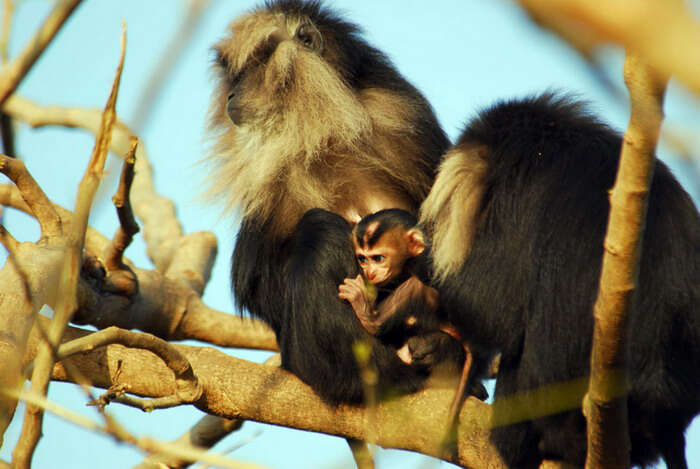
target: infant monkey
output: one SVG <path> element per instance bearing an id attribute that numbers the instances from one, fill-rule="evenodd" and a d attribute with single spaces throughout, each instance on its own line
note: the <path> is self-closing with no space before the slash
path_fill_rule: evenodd
<path id="1" fill-rule="evenodd" d="M 470 345 L 461 338 L 452 325 L 440 320 L 438 291 L 429 285 L 430 275 L 429 248 L 424 234 L 417 226 L 417 218 L 407 211 L 399 209 L 386 209 L 366 216 L 353 228 L 352 239 L 354 250 L 362 272 L 356 278 L 346 278 L 339 288 L 339 298 L 348 301 L 365 329 L 383 340 L 398 341 L 399 348 L 397 354 L 406 364 L 434 364 L 444 358 L 435 355 L 440 341 L 455 339 L 460 342 L 464 350 L 465 358 L 457 391 L 449 411 L 449 423 L 452 428 L 470 377 L 482 374 L 480 368 L 483 363 L 473 366 L 474 359 Z M 488 396 L 481 383 L 477 381 L 469 391 L 481 400 Z M 477 357 L 478 362 L 486 361 Z"/>

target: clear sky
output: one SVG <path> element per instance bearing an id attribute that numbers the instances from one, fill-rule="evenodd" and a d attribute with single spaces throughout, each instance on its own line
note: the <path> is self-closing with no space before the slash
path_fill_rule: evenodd
<path id="1" fill-rule="evenodd" d="M 449 136 L 454 140 L 466 120 L 480 108 L 500 99 L 531 94 L 551 89 L 568 91 L 590 102 L 593 109 L 616 128 L 625 129 L 628 107 L 607 94 L 577 55 L 550 34 L 535 27 L 511 0 L 443 0 L 431 2 L 414 0 L 336 0 L 327 2 L 364 28 L 367 40 L 388 54 L 402 73 L 427 96 Z M 101 108 L 106 100 L 118 58 L 121 19 L 126 20 L 128 31 L 127 55 L 117 110 L 122 121 L 132 122 L 144 85 L 182 16 L 181 2 L 170 0 L 90 0 L 83 3 L 20 87 L 21 95 L 44 104 Z M 224 311 L 232 311 L 228 282 L 229 258 L 236 229 L 230 218 L 221 216 L 220 208 L 205 204 L 199 198 L 206 167 L 195 164 L 203 157 L 206 146 L 204 119 L 212 86 L 209 71 L 212 55 L 209 46 L 222 36 L 230 20 L 258 3 L 246 0 L 215 0 L 193 40 L 164 84 L 163 94 L 141 136 L 154 166 L 157 190 L 175 201 L 186 232 L 209 230 L 218 235 L 220 255 L 205 295 L 206 304 Z M 51 199 L 72 209 L 77 188 L 93 144 L 92 136 L 82 131 L 57 129 L 33 130 L 22 124 L 17 133 L 17 151 Z M 351 456 L 343 439 L 251 423 L 219 445 L 222 450 L 260 434 L 232 456 L 280 469 L 353 467 Z M 34 467 L 65 469 L 130 467 L 141 459 L 140 452 L 47 416 Z M 200 412 L 188 407 L 146 414 L 136 410 L 110 406 L 119 421 L 137 434 L 174 439 L 199 418 Z M 666 101 L 667 123 L 684 132 L 700 134 L 700 100 L 673 83 Z M 19 2 L 12 26 L 11 54 L 16 55 L 54 3 L 46 0 L 24 0 Z M 91 225 L 111 237 L 118 223 L 109 202 L 119 170 L 117 158 L 110 158 L 107 175 L 91 218 Z M 84 395 L 71 385 L 53 383 L 49 398 L 92 417 L 95 412 L 86 408 Z M 439 466 L 406 452 L 380 451 L 377 468 Z M 5 225 L 21 240 L 35 240 L 38 231 L 34 223 L 14 211 L 5 216 Z M 698 203 L 698 183 L 687 169 L 668 149 L 661 147 L 660 157 L 668 162 Z M 696 423 L 687 433 L 687 451 L 690 467 L 700 467 L 700 424 Z M 622 53 L 613 47 L 602 55 L 609 76 L 621 87 Z M 8 460 L 19 433 L 21 418 L 16 418 L 6 435 L 0 458 Z M 140 267 L 149 268 L 142 241 L 137 240 L 126 254 Z M 230 351 L 250 360 L 263 360 L 268 354 L 260 352 Z M 700 11 L 700 0 L 694 0 L 696 11 Z M 700 152 L 695 140 L 695 156 Z"/>

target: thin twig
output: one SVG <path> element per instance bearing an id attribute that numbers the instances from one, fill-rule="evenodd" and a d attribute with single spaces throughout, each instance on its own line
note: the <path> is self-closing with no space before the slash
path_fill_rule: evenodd
<path id="1" fill-rule="evenodd" d="M 171 200 L 157 193 L 155 189 L 153 173 L 143 141 L 136 151 L 135 177 L 130 197 L 134 211 L 142 223 L 143 236 L 147 246 L 148 254 L 158 269 L 163 272 L 167 270 L 175 253 L 181 250 L 183 230 L 175 212 L 175 205 Z M 52 106 L 43 106 L 15 95 L 6 102 L 3 110 L 17 119 L 26 122 L 34 128 L 57 125 L 84 129 L 97 134 L 101 114 L 98 110 Z M 117 121 L 110 148 L 119 156 L 127 153 L 133 133 L 124 123 Z M 210 272 L 205 270 L 201 276 L 207 279 Z"/>
<path id="2" fill-rule="evenodd" d="M 0 60 L 2 61 L 2 65 L 5 66 L 9 60 L 9 56 L 8 51 L 11 25 L 14 12 L 14 4 L 13 0 L 3 0 L 3 12 L 2 31 L 0 34 Z"/>
<path id="3" fill-rule="evenodd" d="M 117 396 L 111 401 L 139 409 L 145 412 L 150 412 L 154 410 L 170 408 L 186 404 L 182 399 L 175 395 L 149 399 L 136 398 L 131 396 L 124 395 L 122 396 Z"/>
<path id="4" fill-rule="evenodd" d="M 110 94 L 103 115 L 100 129 L 87 170 L 80 183 L 77 197 L 75 213 L 61 272 L 58 282 L 58 296 L 49 330 L 48 343 L 42 343 L 35 361 L 35 368 L 32 374 L 32 392 L 40 396 L 46 395 L 54 363 L 52 347 L 59 342 L 71 317 L 77 308 L 76 296 L 81 259 L 90 208 L 102 175 L 113 123 L 116 119 L 115 107 L 124 60 L 126 45 L 126 29 L 123 23 L 121 42 L 121 55 Z M 13 466 L 17 469 L 30 469 L 33 455 L 40 437 L 43 418 L 43 409 L 28 404 L 26 411 L 20 439 L 13 452 Z M 80 2 L 73 0 L 57 6 L 73 4 L 73 8 Z"/>
<path id="5" fill-rule="evenodd" d="M 139 227 L 134 218 L 131 206 L 129 195 L 134 176 L 135 154 L 138 143 L 138 138 L 133 138 L 129 152 L 125 158 L 118 188 L 112 199 L 117 211 L 120 225 L 117 231 L 105 257 L 105 266 L 108 271 L 112 271 L 124 268 L 122 257 L 124 252 L 131 242 L 135 234 L 139 232 Z"/>
<path id="6" fill-rule="evenodd" d="M 18 57 L 0 71 L 0 106 L 4 103 L 7 98 L 14 92 L 39 57 L 54 38 L 59 30 L 74 10 L 81 2 L 81 0 L 61 0 L 56 5 L 46 20 Z"/>
<path id="7" fill-rule="evenodd" d="M 147 437 L 135 437 L 122 429 L 118 434 L 107 426 L 102 426 L 92 420 L 55 403 L 42 396 L 29 391 L 25 391 L 21 393 L 12 393 L 0 388 L 0 394 L 7 395 L 24 401 L 29 404 L 46 410 L 63 419 L 80 427 L 114 437 L 121 441 L 129 443 L 148 453 L 155 452 L 167 453 L 182 459 L 194 462 L 201 461 L 215 466 L 236 469 L 260 469 L 261 466 L 251 464 L 235 462 L 217 454 L 206 452 L 191 446 L 163 442 Z"/>

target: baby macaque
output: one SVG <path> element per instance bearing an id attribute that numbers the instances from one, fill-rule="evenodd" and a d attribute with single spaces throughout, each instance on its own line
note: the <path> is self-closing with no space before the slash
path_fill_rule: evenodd
<path id="1" fill-rule="evenodd" d="M 455 339 L 461 343 L 465 357 L 457 392 L 450 408 L 449 422 L 452 429 L 470 377 L 475 375 L 474 359 L 470 345 L 462 339 L 453 326 L 440 320 L 438 291 L 429 284 L 430 273 L 428 257 L 428 246 L 424 233 L 417 226 L 417 218 L 408 212 L 400 209 L 386 209 L 364 217 L 353 229 L 352 240 L 356 256 L 362 271 L 357 277 L 345 279 L 338 289 L 340 298 L 348 301 L 364 328 L 370 333 L 386 341 L 395 341 L 399 338 L 397 355 L 407 364 L 436 363 L 439 359 L 431 353 L 439 349 L 439 341 Z M 470 392 L 483 400 L 488 396 L 480 381 L 472 385 Z"/>

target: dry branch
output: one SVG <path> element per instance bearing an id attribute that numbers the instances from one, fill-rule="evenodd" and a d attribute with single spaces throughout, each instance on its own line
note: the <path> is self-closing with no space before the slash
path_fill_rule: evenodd
<path id="1" fill-rule="evenodd" d="M 587 468 L 629 468 L 630 447 L 628 427 L 626 394 L 628 387 L 626 370 L 628 365 L 627 339 L 628 335 L 627 319 L 629 308 L 637 282 L 649 190 L 655 162 L 655 151 L 662 119 L 662 106 L 667 80 L 645 64 L 634 53 L 629 53 L 625 63 L 625 81 L 630 92 L 631 106 L 630 122 L 624 137 L 618 173 L 611 195 L 611 208 L 606 236 L 599 292 L 594 308 L 595 319 L 589 391 L 584 400 L 584 412 L 588 421 L 588 443 Z"/>
<path id="2" fill-rule="evenodd" d="M 61 271 L 58 280 L 58 292 L 52 320 L 48 330 L 48 341 L 44 341 L 37 356 L 32 378 L 31 391 L 38 396 L 46 396 L 54 362 L 54 347 L 61 340 L 66 327 L 77 307 L 77 294 L 81 259 L 90 208 L 102 176 L 108 143 L 111 139 L 111 129 L 116 117 L 115 107 L 124 59 L 126 44 L 126 34 L 124 25 L 121 40 L 121 55 L 110 94 L 102 118 L 99 132 L 87 170 L 79 186 L 74 221 L 68 240 Z M 19 441 L 13 452 L 13 466 L 18 469 L 29 469 L 36 446 L 40 437 L 44 411 L 40 407 L 28 404 Z"/>
<path id="3" fill-rule="evenodd" d="M 0 107 L 7 99 L 17 88 L 36 61 L 53 39 L 59 30 L 74 10 L 80 4 L 81 0 L 61 0 L 56 5 L 53 10 L 38 31 L 25 47 L 18 57 L 0 71 Z"/>
<path id="4" fill-rule="evenodd" d="M 195 405 L 204 412 L 224 417 L 259 421 L 306 430 L 367 440 L 370 430 L 376 437 L 377 444 L 385 447 L 405 449 L 439 457 L 441 437 L 445 430 L 448 409 L 454 389 L 431 389 L 378 404 L 375 429 L 367 429 L 366 409 L 352 406 L 329 407 L 306 385 L 290 373 L 273 367 L 246 362 L 210 348 L 175 345 L 191 364 L 202 385 L 203 393 Z M 96 386 L 106 389 L 114 385 L 128 384 L 131 393 L 148 397 L 170 396 L 175 390 L 174 378 L 171 371 L 158 359 L 148 352 L 111 345 L 91 352 L 75 355 L 66 360 L 72 364 Z M 490 417 L 490 406 L 472 398 L 467 398 L 461 412 L 458 439 L 459 449 L 458 464 L 472 468 L 499 468 L 504 467 L 489 441 L 486 425 Z M 54 369 L 54 379 L 70 380 L 60 362 Z M 88 332 L 71 328 L 65 339 L 76 338 Z M 28 349 L 29 359 L 35 351 L 37 336 L 33 334 Z"/>
<path id="5" fill-rule="evenodd" d="M 37 220 L 41 229 L 41 237 L 45 238 L 59 236 L 63 234 L 61 222 L 60 218 L 54 209 L 51 202 L 38 184 L 30 174 L 22 161 L 4 155 L 0 155 L 0 171 L 13 181 L 23 199 L 26 203 L 31 213 Z"/>
<path id="6" fill-rule="evenodd" d="M 186 433 L 171 443 L 178 445 L 188 445 L 200 448 L 210 448 L 220 441 L 221 438 L 239 429 L 243 425 L 243 420 L 233 419 L 226 419 L 210 415 L 205 415 Z M 190 466 L 190 462 L 165 454 L 151 454 L 146 459 L 132 469 L 159 469 L 164 465 L 169 468 L 174 469 L 181 469 Z"/>
<path id="7" fill-rule="evenodd" d="M 83 416 L 50 401 L 43 396 L 30 392 L 24 392 L 10 396 L 26 401 L 28 405 L 32 405 L 49 411 L 61 418 L 78 426 L 114 437 L 119 441 L 129 443 L 146 452 L 159 452 L 172 455 L 179 458 L 194 462 L 200 461 L 220 467 L 235 469 L 261 469 L 257 465 L 235 462 L 219 455 L 205 452 L 193 447 L 163 442 L 147 437 L 135 437 L 122 428 L 115 428 L 109 424 L 102 426 Z M 0 395 L 7 395 L 6 391 L 0 389 Z"/>
<path id="8" fill-rule="evenodd" d="M 14 14 L 14 5 L 13 0 L 3 0 L 3 9 L 2 30 L 0 33 L 0 60 L 3 66 L 5 66 L 9 60 L 8 48 L 9 44 L 10 33 L 12 18 Z"/>
<path id="9" fill-rule="evenodd" d="M 129 195 L 134 176 L 135 154 L 139 139 L 133 138 L 129 151 L 125 158 L 122 168 L 119 185 L 117 191 L 112 199 L 117 211 L 120 224 L 112 242 L 110 250 L 105 254 L 105 266 L 109 271 L 123 269 L 125 266 L 122 261 L 123 253 L 130 244 L 135 234 L 139 232 L 139 228 L 134 218 L 131 206 Z"/>
<path id="10" fill-rule="evenodd" d="M 186 284 L 166 277 L 160 272 L 133 268 L 140 289 L 133 297 L 126 297 L 116 292 L 101 288 L 104 278 L 82 278 L 78 292 L 78 309 L 72 320 L 82 324 L 89 324 L 101 329 L 112 326 L 149 332 L 165 340 L 181 340 L 192 339 L 227 347 L 238 347 L 269 350 L 277 350 L 276 340 L 273 332 L 261 322 L 216 310 L 205 305 L 197 293 Z M 60 252 L 52 248 L 21 242 L 20 256 L 15 257 L 16 264 L 26 273 L 32 295 L 43 298 L 39 304 L 50 303 L 45 297 L 51 292 L 46 287 L 54 276 L 56 257 Z M 0 273 L 0 292 L 11 292 L 22 291 L 21 275 L 14 270 L 10 272 L 11 266 L 5 266 Z M 0 184 L 0 204 L 28 211 L 28 207 L 15 187 Z M 109 245 L 109 240 L 94 230 L 89 229 L 86 244 L 87 252 L 102 253 Z M 72 225 L 72 213 L 57 205 L 53 205 L 61 219 L 63 226 L 68 227 Z"/>
<path id="11" fill-rule="evenodd" d="M 626 1 L 608 2 L 603 6 L 599 3 L 586 0 L 520 0 L 521 4 L 540 22 L 557 32 L 585 53 L 599 43 L 612 42 L 635 54 L 660 73 L 676 78 L 696 93 L 700 93 L 700 23 L 685 1 L 675 0 Z"/>
<path id="12" fill-rule="evenodd" d="M 172 201 L 156 193 L 152 178 L 152 170 L 142 142 L 136 151 L 135 176 L 130 197 L 134 210 L 142 223 L 143 233 L 149 256 L 159 270 L 170 277 L 184 281 L 201 295 L 210 276 L 217 250 L 215 237 L 210 232 L 201 232 L 184 235 L 182 228 L 175 214 L 175 208 Z M 100 113 L 95 110 L 64 108 L 53 106 L 40 106 L 30 101 L 14 96 L 5 104 L 4 111 L 15 118 L 26 122 L 35 127 L 58 125 L 79 128 L 95 133 Z M 127 154 L 133 134 L 123 123 L 116 122 L 110 148 L 119 155 Z"/>
<path id="13" fill-rule="evenodd" d="M 147 245 L 149 256 L 159 270 L 165 272 L 168 268 L 174 254 L 185 245 L 201 241 L 192 234 L 183 241 L 183 230 L 176 216 L 173 202 L 157 193 L 153 183 L 152 169 L 143 142 L 141 142 L 136 152 L 135 177 L 131 194 L 131 199 L 135 213 L 142 222 L 143 235 Z M 36 128 L 48 126 L 61 126 L 84 129 L 95 134 L 98 132 L 101 113 L 97 110 L 51 106 L 42 106 L 17 96 L 13 96 L 4 104 L 3 111 L 17 119 L 23 121 Z M 130 147 L 131 140 L 135 135 L 123 122 L 116 121 L 109 149 L 118 155 L 126 155 Z M 204 272 L 199 275 L 203 278 L 208 278 L 209 272 Z M 203 244 L 212 243 L 207 237 Z"/>
<path id="14" fill-rule="evenodd" d="M 119 344 L 131 348 L 136 348 L 150 351 L 161 359 L 175 374 L 176 386 L 176 394 L 183 403 L 190 403 L 198 399 L 201 395 L 201 387 L 187 359 L 183 356 L 169 343 L 150 334 L 134 332 L 114 327 L 110 327 L 105 329 L 61 345 L 56 354 L 57 362 L 73 355 L 86 352 L 112 344 Z"/>

